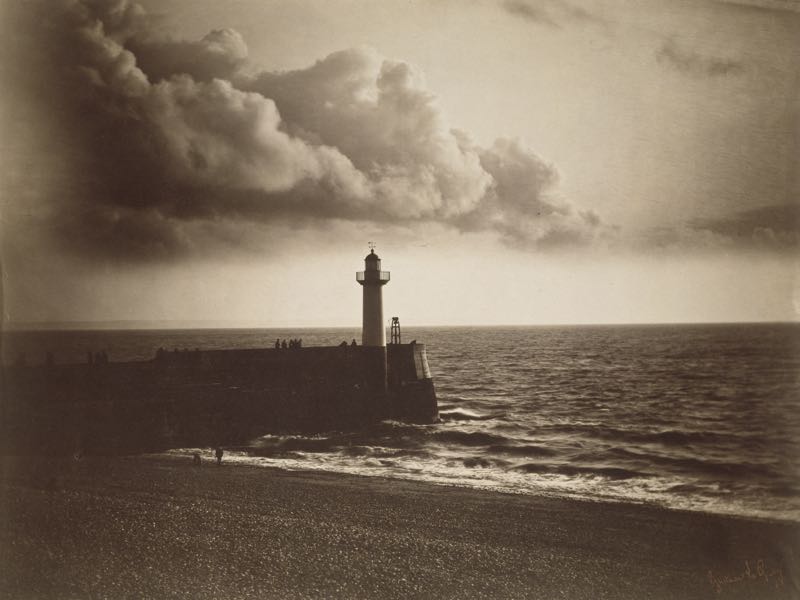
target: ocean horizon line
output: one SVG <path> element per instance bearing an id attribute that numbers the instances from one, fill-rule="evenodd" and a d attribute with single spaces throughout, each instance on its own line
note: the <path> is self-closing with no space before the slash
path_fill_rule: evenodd
<path id="1" fill-rule="evenodd" d="M 3 321 L 0 325 L 0 332 L 53 331 L 119 331 L 132 330 L 151 331 L 162 330 L 169 331 L 192 330 L 317 330 L 321 329 L 340 330 L 361 330 L 361 323 L 356 323 L 348 325 L 268 324 L 261 322 L 233 321 L 171 320 L 105 320 L 101 321 L 25 321 L 15 322 Z M 618 327 L 736 325 L 800 325 L 800 320 L 775 321 L 771 320 L 749 321 L 711 321 L 595 322 L 549 323 L 485 323 L 403 324 L 404 328 L 422 329 L 449 328 L 532 328 L 565 327 Z"/>

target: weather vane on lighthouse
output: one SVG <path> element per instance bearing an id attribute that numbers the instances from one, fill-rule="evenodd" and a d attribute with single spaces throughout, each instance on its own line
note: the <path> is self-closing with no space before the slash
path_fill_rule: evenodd
<path id="1" fill-rule="evenodd" d="M 374 252 L 376 245 L 375 243 L 370 241 L 369 243 L 368 241 L 368 246 L 371 252 Z"/>

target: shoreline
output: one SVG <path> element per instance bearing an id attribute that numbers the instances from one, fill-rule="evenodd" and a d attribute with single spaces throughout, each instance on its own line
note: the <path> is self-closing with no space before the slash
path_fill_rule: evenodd
<path id="1" fill-rule="evenodd" d="M 370 474 L 311 468 L 292 468 L 269 465 L 250 464 L 236 460 L 231 461 L 226 453 L 226 466 L 247 469 L 260 469 L 299 474 L 307 473 L 312 476 L 342 478 L 361 478 L 369 480 L 399 481 L 426 486 L 462 489 L 478 493 L 495 494 L 514 497 L 529 497 L 570 502 L 581 502 L 639 507 L 655 510 L 671 511 L 695 515 L 698 514 L 707 516 L 800 527 L 800 518 L 781 517 L 768 515 L 753 515 L 730 512 L 716 512 L 708 510 L 671 506 L 647 499 L 627 500 L 612 496 L 570 495 L 546 490 L 534 491 L 490 488 L 442 481 L 433 481 L 417 479 L 400 475 Z M 183 464 L 189 459 L 187 455 L 165 453 L 142 453 L 139 457 L 155 461 L 176 461 Z M 208 449 L 203 458 L 209 462 L 204 466 L 212 466 L 212 452 Z"/>
<path id="2" fill-rule="evenodd" d="M 194 467 L 186 459 L 150 455 L 113 458 L 90 457 L 81 461 L 4 459 L 0 483 L 3 525 L 0 531 L 0 591 L 7 597 L 85 597 L 300 598 L 515 597 L 618 598 L 800 598 L 800 524 L 677 510 L 658 506 L 516 494 L 382 477 L 229 464 Z"/>

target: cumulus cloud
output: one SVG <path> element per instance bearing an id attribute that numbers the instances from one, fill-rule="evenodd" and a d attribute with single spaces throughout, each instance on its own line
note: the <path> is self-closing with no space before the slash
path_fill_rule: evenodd
<path id="1" fill-rule="evenodd" d="M 377 218 L 410 219 L 449 219 L 474 210 L 484 199 L 492 181 L 481 165 L 477 151 L 459 143 L 459 138 L 450 129 L 434 95 L 425 86 L 421 74 L 408 64 L 384 59 L 371 49 L 352 49 L 332 54 L 308 69 L 279 74 L 265 73 L 241 84 L 245 87 L 275 100 L 288 130 L 306 141 L 335 147 L 348 157 L 365 180 L 371 193 L 369 211 Z"/>
<path id="2" fill-rule="evenodd" d="M 736 75 L 744 71 L 745 67 L 743 62 L 730 58 L 708 56 L 683 48 L 673 40 L 666 40 L 656 52 L 656 58 L 659 63 L 664 64 L 684 73 L 695 76 L 714 77 Z"/>
<path id="3" fill-rule="evenodd" d="M 592 211 L 576 211 L 574 207 L 556 195 L 553 190 L 558 181 L 558 174 L 554 167 L 538 156 L 519 140 L 500 138 L 490 148 L 478 150 L 482 167 L 490 174 L 493 182 L 486 199 L 476 210 L 462 216 L 461 227 L 479 229 L 488 223 L 503 235 L 502 239 L 509 245 L 525 248 L 535 247 L 542 248 L 581 245 L 588 243 L 605 232 L 598 215 Z"/>
<path id="4" fill-rule="evenodd" d="M 198 41 L 170 40 L 162 40 L 141 36 L 133 37 L 127 45 L 136 56 L 139 66 L 154 81 L 168 78 L 175 74 L 186 74 L 198 81 L 208 81 L 214 78 L 228 79 L 247 63 L 248 55 L 248 48 L 240 33 L 231 29 L 213 30 Z"/>
<path id="5" fill-rule="evenodd" d="M 466 133 L 453 129 L 421 73 L 405 62 L 388 59 L 365 47 L 333 53 L 306 69 L 246 74 L 247 48 L 241 36 L 231 29 L 214 30 L 196 42 L 156 38 L 142 8 L 126 0 L 74 0 L 60 4 L 61 10 L 46 25 L 53 91 L 58 90 L 63 126 L 72 133 L 86 172 L 52 202 L 52 228 L 71 250 L 137 258 L 167 257 L 194 251 L 216 235 L 234 244 L 236 222 L 251 230 L 253 223 L 341 220 L 399 224 L 438 223 L 465 231 L 494 231 L 507 243 L 533 248 L 575 244 L 590 240 L 603 228 L 596 213 L 578 210 L 554 194 L 558 171 L 519 140 L 498 140 L 488 149 L 474 144 Z"/>

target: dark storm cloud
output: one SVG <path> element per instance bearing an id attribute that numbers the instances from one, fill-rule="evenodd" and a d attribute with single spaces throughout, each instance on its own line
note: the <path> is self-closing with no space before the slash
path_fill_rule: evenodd
<path id="1" fill-rule="evenodd" d="M 732 58 L 710 57 L 681 47 L 673 40 L 666 40 L 656 52 L 656 58 L 659 63 L 664 64 L 684 73 L 695 76 L 710 77 L 737 75 L 746 70 L 743 62 Z"/>
<path id="2" fill-rule="evenodd" d="M 503 4 L 503 8 L 511 15 L 533 23 L 554 27 L 559 27 L 568 22 L 606 23 L 604 19 L 580 6 L 572 4 L 563 0 L 506 0 Z"/>
<path id="3" fill-rule="evenodd" d="M 743 210 L 730 215 L 716 217 L 691 219 L 678 226 L 661 226 L 648 229 L 639 240 L 635 241 L 635 246 L 646 252 L 652 250 L 713 252 L 722 251 L 757 251 L 794 256 L 800 246 L 800 203 L 788 203 Z"/>
<path id="4" fill-rule="evenodd" d="M 729 217 L 697 219 L 688 222 L 692 230 L 699 232 L 710 232 L 727 240 L 737 246 L 782 249 L 795 248 L 800 245 L 800 203 L 795 203 L 760 207 L 741 211 Z"/>
<path id="5" fill-rule="evenodd" d="M 145 12 L 133 2 L 85 0 L 40 5 L 40 47 L 48 49 L 39 77 L 30 89 L 56 113 L 75 167 L 70 185 L 49 199 L 51 228 L 67 248 L 87 254 L 154 259 L 196 253 L 211 243 L 236 243 L 236 222 L 252 231 L 252 223 L 341 220 L 407 224 L 432 221 L 464 230 L 492 230 L 511 243 L 534 247 L 591 239 L 603 226 L 552 195 L 558 172 L 519 140 L 499 140 L 488 149 L 473 144 L 467 135 L 451 128 L 436 98 L 411 64 L 385 59 L 373 50 L 360 48 L 336 52 L 305 69 L 280 73 L 242 74 L 248 49 L 237 31 L 217 29 L 197 41 L 155 39 Z"/>
<path id="6" fill-rule="evenodd" d="M 750 11 L 757 11 L 762 12 L 764 11 L 800 14 L 800 4 L 795 0 L 753 0 L 749 1 L 745 0 L 714 0 L 719 4 L 735 9 Z"/>
<path id="7" fill-rule="evenodd" d="M 507 0 L 504 4 L 504 8 L 511 14 L 529 21 L 550 26 L 558 26 L 546 9 L 539 5 L 534 3 L 530 3 L 523 0 Z"/>

